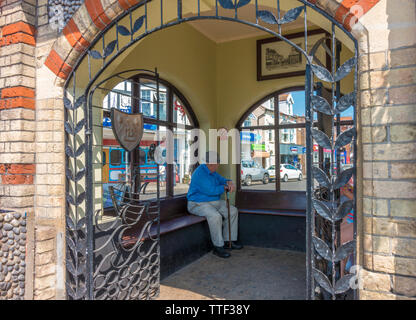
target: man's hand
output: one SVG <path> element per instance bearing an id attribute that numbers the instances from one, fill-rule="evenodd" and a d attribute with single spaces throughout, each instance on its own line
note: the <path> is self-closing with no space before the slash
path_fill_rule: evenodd
<path id="1" fill-rule="evenodd" d="M 236 189 L 236 187 L 232 181 L 227 181 L 227 186 L 225 187 L 226 191 L 228 190 L 230 192 L 234 192 Z"/>

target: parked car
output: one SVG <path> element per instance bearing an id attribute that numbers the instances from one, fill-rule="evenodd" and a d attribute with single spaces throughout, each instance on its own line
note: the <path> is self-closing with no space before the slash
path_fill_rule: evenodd
<path id="1" fill-rule="evenodd" d="M 280 178 L 285 182 L 286 182 L 290 179 L 297 179 L 300 181 L 303 179 L 302 172 L 301 170 L 297 168 L 292 165 L 288 164 L 281 164 L 280 167 Z"/>
<path id="2" fill-rule="evenodd" d="M 270 182 L 271 181 L 275 180 L 276 176 L 275 175 L 275 165 L 270 166 L 267 170 L 269 175 Z"/>
<path id="3" fill-rule="evenodd" d="M 252 160 L 243 160 L 241 164 L 241 180 L 243 184 L 243 185 L 250 186 L 253 180 L 254 181 L 262 181 L 264 185 L 269 183 L 269 175 L 268 171 L 261 167 L 259 164 Z"/>

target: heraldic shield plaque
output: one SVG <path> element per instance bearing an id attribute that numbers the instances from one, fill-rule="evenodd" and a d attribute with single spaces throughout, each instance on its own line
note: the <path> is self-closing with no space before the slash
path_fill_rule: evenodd
<path id="1" fill-rule="evenodd" d="M 137 114 L 129 114 L 113 108 L 111 111 L 111 115 L 112 129 L 115 137 L 122 147 L 129 152 L 135 149 L 139 145 L 143 135 L 143 117 L 141 113 Z"/>

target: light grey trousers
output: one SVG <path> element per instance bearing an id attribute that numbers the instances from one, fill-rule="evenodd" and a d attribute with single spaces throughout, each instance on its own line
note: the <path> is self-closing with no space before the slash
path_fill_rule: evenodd
<path id="1" fill-rule="evenodd" d="M 203 202 L 196 202 L 188 201 L 188 210 L 191 214 L 206 217 L 208 224 L 212 241 L 214 245 L 220 247 L 224 246 L 224 240 L 229 242 L 228 215 L 228 211 L 226 201 L 222 200 L 217 201 Z M 230 205 L 231 233 L 231 241 L 237 241 L 238 225 L 238 211 L 236 207 Z"/>

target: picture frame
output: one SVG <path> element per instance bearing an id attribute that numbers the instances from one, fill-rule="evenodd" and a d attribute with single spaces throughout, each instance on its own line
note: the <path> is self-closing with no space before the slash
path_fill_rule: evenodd
<path id="1" fill-rule="evenodd" d="M 305 75 L 306 58 L 301 53 L 282 40 L 276 37 L 257 40 L 257 81 L 260 81 Z M 325 30 L 321 29 L 308 31 L 308 53 L 318 40 L 328 34 Z M 304 49 L 304 32 L 285 35 L 285 37 Z M 330 57 L 321 47 L 317 52 L 319 60 L 327 67 L 330 63 Z"/>

